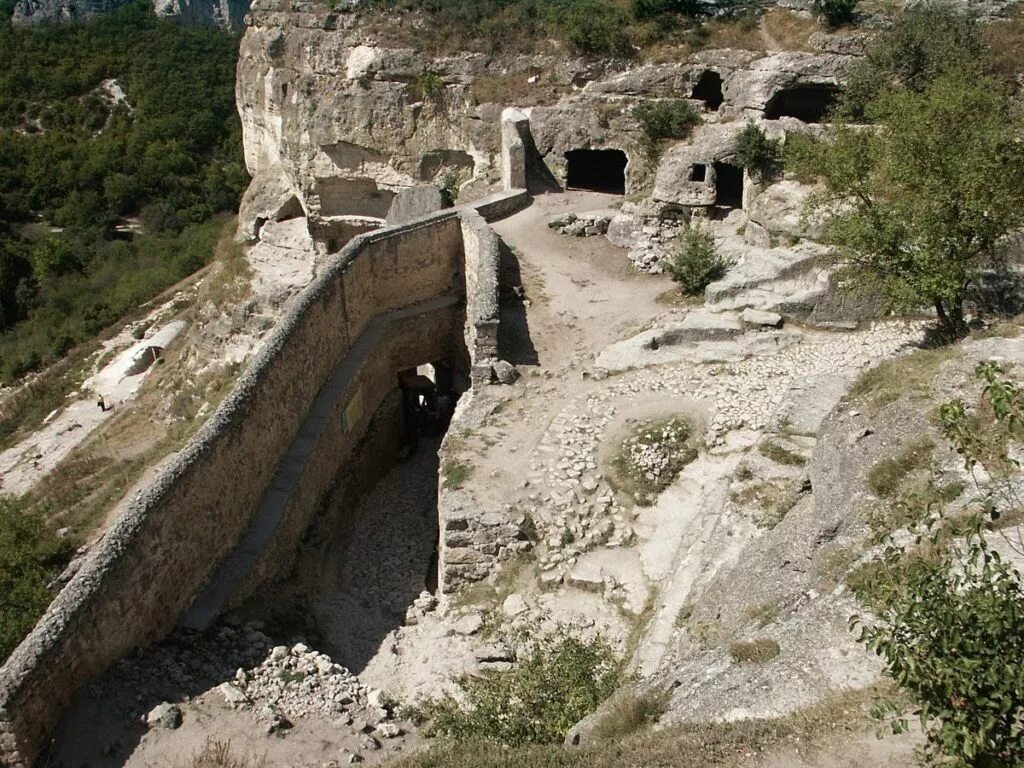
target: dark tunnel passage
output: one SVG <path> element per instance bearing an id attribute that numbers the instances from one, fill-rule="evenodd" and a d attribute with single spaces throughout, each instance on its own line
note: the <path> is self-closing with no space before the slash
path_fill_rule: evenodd
<path id="1" fill-rule="evenodd" d="M 625 171 L 628 161 L 626 154 L 622 151 L 613 149 L 601 150 L 580 149 L 567 151 L 565 155 L 568 164 L 566 184 L 566 189 L 582 189 L 605 193 L 621 195 L 625 194 Z"/>
<path id="2" fill-rule="evenodd" d="M 825 84 L 809 84 L 783 89 L 770 98 L 766 106 L 764 115 L 766 119 L 777 119 L 781 117 L 793 117 L 808 123 L 817 123 L 825 119 L 836 103 L 841 90 L 837 86 Z"/>
<path id="3" fill-rule="evenodd" d="M 713 70 L 705 70 L 691 91 L 691 98 L 704 101 L 709 110 L 717 111 L 724 101 L 721 76 Z"/>
<path id="4" fill-rule="evenodd" d="M 716 177 L 716 197 L 715 204 L 722 207 L 735 208 L 742 208 L 743 196 L 743 170 L 737 166 L 717 161 L 714 165 Z"/>

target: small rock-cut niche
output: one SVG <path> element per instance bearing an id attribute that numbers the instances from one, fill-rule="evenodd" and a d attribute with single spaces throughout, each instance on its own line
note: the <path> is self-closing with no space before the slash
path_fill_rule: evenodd
<path id="1" fill-rule="evenodd" d="M 583 189 L 612 194 L 625 194 L 625 170 L 629 160 L 624 151 L 611 149 L 603 150 L 582 149 L 566 151 L 567 169 L 566 189 Z"/>
<path id="2" fill-rule="evenodd" d="M 716 111 L 724 101 L 721 76 L 713 70 L 704 70 L 691 93 L 691 98 L 703 101 L 709 110 Z"/>
<path id="3" fill-rule="evenodd" d="M 273 217 L 274 221 L 283 221 L 304 216 L 305 212 L 297 196 L 293 195 L 280 207 Z"/>
<path id="4" fill-rule="evenodd" d="M 379 218 L 386 217 L 395 194 L 379 188 L 375 180 L 368 178 L 317 178 L 315 190 L 320 200 L 319 214 L 324 217 L 345 216 L 365 216 Z"/>
<path id="5" fill-rule="evenodd" d="M 764 114 L 766 119 L 777 119 L 781 117 L 793 117 L 808 123 L 820 123 L 834 107 L 841 90 L 837 86 L 826 84 L 806 84 L 784 89 L 776 93 L 767 103 Z"/>
<path id="6" fill-rule="evenodd" d="M 715 204 L 722 207 L 735 208 L 741 208 L 743 199 L 743 172 L 741 168 L 727 163 L 716 162 L 714 166 L 716 177 L 716 197 Z"/>
<path id="7" fill-rule="evenodd" d="M 475 163 L 471 155 L 461 150 L 434 150 L 424 153 L 421 159 L 418 170 L 418 178 L 422 181 L 433 181 L 440 178 L 446 173 L 453 172 L 461 176 L 471 175 L 475 167 Z"/>
<path id="8" fill-rule="evenodd" d="M 706 171 L 707 173 L 706 165 L 702 164 L 694 164 L 691 168 L 690 177 L 690 181 L 697 182 L 706 182 Z"/>

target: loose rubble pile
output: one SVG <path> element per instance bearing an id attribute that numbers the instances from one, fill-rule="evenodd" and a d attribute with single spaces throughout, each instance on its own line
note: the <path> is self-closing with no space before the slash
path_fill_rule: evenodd
<path id="1" fill-rule="evenodd" d="M 624 441 L 620 451 L 619 461 L 621 465 L 620 471 L 624 471 L 643 479 L 653 492 L 661 491 L 674 480 L 685 465 L 695 457 L 696 453 L 688 443 L 691 432 L 689 424 L 683 419 L 676 417 L 661 423 L 648 422 L 642 425 Z M 645 503 L 649 497 L 645 491 L 637 491 L 637 503 Z"/>
<path id="2" fill-rule="evenodd" d="M 544 582 L 560 582 L 582 554 L 599 546 L 628 546 L 636 538 L 631 524 L 637 512 L 614 493 L 598 469 L 597 454 L 608 427 L 622 404 L 652 393 L 712 402 L 714 410 L 704 438 L 710 446 L 722 445 L 731 430 L 763 431 L 787 420 L 791 407 L 816 380 L 842 371 L 857 371 L 871 362 L 893 354 L 920 335 L 918 328 L 910 323 L 880 323 L 864 332 L 846 334 L 808 333 L 800 342 L 735 363 L 676 363 L 622 374 L 613 384 L 568 407 L 555 417 L 531 460 L 531 472 L 527 481 L 530 490 L 525 511 L 531 516 L 545 546 L 538 556 Z"/>
<path id="3" fill-rule="evenodd" d="M 653 274 L 660 274 L 664 271 L 663 262 L 671 253 L 674 240 L 687 225 L 685 220 L 677 214 L 667 216 L 665 212 L 648 210 L 635 203 L 625 203 L 621 212 L 615 215 L 609 224 L 607 234 L 610 241 L 617 246 L 628 249 L 628 259 L 637 271 Z"/>
<path id="4" fill-rule="evenodd" d="M 125 659 L 114 668 L 113 673 L 91 689 L 90 694 L 100 700 L 115 701 L 109 693 L 127 686 L 136 692 L 136 702 L 157 702 L 142 719 L 148 726 L 175 729 L 183 723 L 182 704 L 213 690 L 229 708 L 251 710 L 270 734 L 288 731 L 294 720 L 315 715 L 383 740 L 401 735 L 403 729 L 392 720 L 392 704 L 385 693 L 362 684 L 349 670 L 303 643 L 276 646 L 257 621 L 240 626 L 223 626 L 211 635 L 182 631 L 142 656 Z M 379 748 L 370 744 L 367 738 L 365 748 Z"/>
<path id="5" fill-rule="evenodd" d="M 594 211 L 596 212 L 570 213 L 557 217 L 548 222 L 549 227 L 567 235 L 579 237 L 587 237 L 601 235 L 607 233 L 612 216 L 611 212 Z"/>

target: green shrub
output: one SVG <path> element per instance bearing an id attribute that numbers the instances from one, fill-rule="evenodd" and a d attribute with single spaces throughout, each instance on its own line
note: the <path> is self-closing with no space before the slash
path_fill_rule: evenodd
<path id="1" fill-rule="evenodd" d="M 410 85 L 410 92 L 413 97 L 418 100 L 431 101 L 438 101 L 443 94 L 445 86 L 444 81 L 437 72 L 424 67 Z"/>
<path id="2" fill-rule="evenodd" d="M 997 363 L 981 363 L 975 372 L 983 385 L 983 407 L 994 413 L 994 422 L 985 429 L 1002 433 L 1001 441 L 979 435 L 978 423 L 961 400 L 948 401 L 939 409 L 943 433 L 962 458 L 980 496 L 978 508 L 945 510 L 941 504 L 920 508 L 918 517 L 925 522 L 924 530 L 909 540 L 889 541 L 880 559 L 861 567 L 847 577 L 852 589 L 873 610 L 870 619 L 852 618 L 851 627 L 860 630 L 860 641 L 882 658 L 886 671 L 907 696 L 926 737 L 925 763 L 963 768 L 1024 765 L 1024 666 L 1018 662 L 1024 654 L 1024 578 L 998 551 L 1024 552 L 1021 529 L 993 531 L 1002 517 L 1020 515 L 1022 503 L 1015 490 L 1021 472 L 1009 446 L 1024 434 L 1024 396 L 1016 383 L 1005 379 Z M 878 716 L 887 718 L 895 733 L 908 728 L 906 702 L 882 702 L 878 706 Z M 989 452 L 992 445 L 1003 445 L 1002 461 L 992 461 Z M 981 463 L 987 471 L 983 478 L 973 471 Z"/>
<path id="3" fill-rule="evenodd" d="M 459 691 L 459 699 L 450 694 L 423 702 L 417 709 L 420 717 L 427 719 L 426 734 L 459 741 L 488 741 L 510 746 L 557 743 L 563 740 L 568 729 L 590 713 L 615 690 L 618 678 L 618 664 L 610 647 L 602 640 L 580 640 L 560 630 L 549 637 L 533 638 L 513 669 L 485 671 L 478 676 L 464 675 L 455 681 Z"/>
<path id="4" fill-rule="evenodd" d="M 834 29 L 851 23 L 855 20 L 858 0 L 814 0 L 813 5 L 814 15 L 823 21 L 830 28 Z"/>
<path id="5" fill-rule="evenodd" d="M 757 175 L 762 181 L 768 181 L 776 177 L 781 170 L 782 164 L 782 149 L 779 141 L 769 139 L 764 132 L 756 123 L 748 122 L 738 137 L 736 147 L 736 156 L 739 164 L 753 174 Z"/>
<path id="6" fill-rule="evenodd" d="M 635 53 L 628 31 L 631 20 L 628 14 L 618 6 L 598 0 L 573 0 L 572 2 L 561 4 L 555 12 L 556 24 L 567 42 L 573 50 L 581 54 L 598 55 L 631 56 Z"/>
<path id="7" fill-rule="evenodd" d="M 48 531 L 39 518 L 26 513 L 20 504 L 9 497 L 0 496 L 0 661 L 5 660 L 30 630 L 52 601 L 53 591 L 47 587 L 66 563 L 71 551 L 71 544 L 63 544 Z"/>
<path id="8" fill-rule="evenodd" d="M 711 233 L 703 229 L 691 228 L 678 238 L 674 254 L 665 266 L 668 273 L 686 295 L 701 295 L 710 283 L 722 278 L 733 264 L 731 260 L 721 255 L 718 251 Z"/>
<path id="9" fill-rule="evenodd" d="M 645 102 L 634 107 L 631 113 L 640 123 L 647 141 L 654 142 L 671 139 L 683 139 L 689 136 L 693 128 L 701 122 L 700 112 L 688 101 L 657 101 L 655 102 Z"/>

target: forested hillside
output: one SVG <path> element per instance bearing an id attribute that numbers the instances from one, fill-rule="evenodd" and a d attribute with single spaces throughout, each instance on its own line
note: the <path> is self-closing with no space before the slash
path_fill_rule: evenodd
<path id="1" fill-rule="evenodd" d="M 428 22 L 403 25 L 401 15 L 387 18 L 387 27 L 381 31 L 402 41 L 405 33 L 408 43 L 440 50 L 528 51 L 542 48 L 552 39 L 581 54 L 631 56 L 660 43 L 674 42 L 700 46 L 709 31 L 705 23 L 711 19 L 741 20 L 755 28 L 760 5 L 751 0 L 374 0 L 370 5 L 371 13 L 384 9 L 425 14 Z M 835 0 L 851 7 L 856 0 Z"/>
<path id="2" fill-rule="evenodd" d="M 240 126 L 234 106 L 234 80 L 238 38 L 220 31 L 186 27 L 156 19 L 147 3 L 141 2 L 82 24 L 16 30 L 6 20 L 0 28 L 0 51 L 4 52 L 0 89 L 0 378 L 9 381 L 49 362 L 210 260 L 220 224 L 215 214 L 234 210 L 247 179 L 241 153 Z M 10 2 L 1 9 L 9 20 Z"/>

